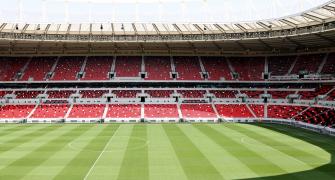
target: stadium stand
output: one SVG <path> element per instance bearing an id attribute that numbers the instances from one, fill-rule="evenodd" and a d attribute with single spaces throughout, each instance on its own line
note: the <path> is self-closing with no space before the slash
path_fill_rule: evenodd
<path id="1" fill-rule="evenodd" d="M 140 118 L 141 116 L 141 105 L 137 104 L 110 104 L 108 107 L 107 116 L 105 117 L 110 118 L 117 118 L 115 119 L 122 118 Z"/>
<path id="2" fill-rule="evenodd" d="M 100 57 L 95 56 L 91 57 L 88 57 L 86 66 L 84 71 L 85 73 L 83 78 L 81 79 L 84 80 L 108 80 L 109 78 L 109 77 L 108 73 L 110 72 L 113 60 L 112 57 Z"/>
<path id="3" fill-rule="evenodd" d="M 74 104 L 69 115 L 69 118 L 102 118 L 105 106 L 106 105 L 100 104 Z"/>
<path id="4" fill-rule="evenodd" d="M 283 76 L 287 74 L 289 70 L 296 58 L 296 56 L 273 56 L 268 58 L 269 64 L 269 72 L 274 76 Z"/>
<path id="5" fill-rule="evenodd" d="M 262 80 L 262 72 L 264 72 L 264 68 L 265 64 L 264 57 L 258 57 L 256 58 L 229 58 L 230 61 L 234 68 L 235 72 L 239 75 L 238 79 L 242 81 L 253 81 L 251 80 L 257 81 Z"/>
<path id="6" fill-rule="evenodd" d="M 16 97 L 18 99 L 33 99 L 37 97 L 38 95 L 44 93 L 41 91 L 15 91 Z"/>
<path id="7" fill-rule="evenodd" d="M 256 117 L 260 118 L 264 118 L 264 105 L 262 105 L 250 104 L 249 106 L 256 116 Z"/>
<path id="8" fill-rule="evenodd" d="M 36 81 L 42 81 L 46 79 L 46 77 L 47 73 L 51 71 L 52 66 L 55 62 L 57 58 L 58 57 L 34 57 L 30 62 L 26 70 L 23 74 L 23 77 L 19 80 L 23 81 L 27 81 L 31 79 L 31 80 Z"/>
<path id="9" fill-rule="evenodd" d="M 177 79 L 180 80 L 202 80 L 200 72 L 202 72 L 198 59 L 198 57 L 174 57 L 174 62 L 176 67 L 176 71 L 177 71 L 179 76 L 178 77 Z"/>
<path id="10" fill-rule="evenodd" d="M 170 57 L 157 57 L 147 56 L 149 57 L 145 57 L 145 70 L 147 73 L 147 80 L 171 80 L 170 72 L 172 71 L 171 66 Z"/>
<path id="11" fill-rule="evenodd" d="M 52 91 L 47 91 L 48 97 L 48 98 L 53 99 L 66 99 L 70 97 L 72 93 L 73 95 L 75 92 L 76 91 L 68 90 L 54 90 Z"/>
<path id="12" fill-rule="evenodd" d="M 310 100 L 315 98 L 319 95 L 325 95 L 333 88 L 330 86 L 323 86 L 319 88 L 314 89 L 316 90 L 314 91 L 303 91 L 297 92 L 301 95 L 301 99 L 306 99 Z"/>
<path id="13" fill-rule="evenodd" d="M 29 59 L 27 58 L 15 57 L 11 58 L 9 57 L 5 57 L 0 59 L 0 81 L 12 81 L 16 79 L 16 76 L 27 63 Z"/>
<path id="14" fill-rule="evenodd" d="M 2 98 L 7 94 L 11 94 L 13 92 L 11 91 L 0 91 L 0 98 Z"/>
<path id="15" fill-rule="evenodd" d="M 219 91 L 221 90 L 213 90 L 209 91 L 209 92 L 214 94 L 216 98 L 236 98 L 236 94 L 238 94 L 238 92 L 237 91 L 223 90 Z"/>
<path id="16" fill-rule="evenodd" d="M 156 98 L 168 98 L 172 95 L 174 91 L 172 90 L 146 90 L 145 93 L 147 93 L 151 96 L 149 97 Z"/>
<path id="17" fill-rule="evenodd" d="M 80 72 L 82 64 L 83 64 L 85 57 L 61 57 L 59 61 L 55 70 L 54 75 L 52 78 L 52 80 L 58 81 L 73 80 L 77 80 L 77 74 Z"/>
<path id="18" fill-rule="evenodd" d="M 288 95 L 293 94 L 296 92 L 288 91 L 268 91 L 267 93 L 271 95 L 272 97 L 272 99 L 286 99 Z"/>
<path id="19" fill-rule="evenodd" d="M 260 95 L 265 93 L 263 92 L 265 91 L 241 91 L 241 94 L 245 94 L 250 98 L 260 98 Z"/>
<path id="20" fill-rule="evenodd" d="M 69 105 L 65 104 L 57 105 L 50 105 L 46 104 L 48 105 L 39 105 L 35 110 L 31 117 L 32 118 L 64 118 L 66 114 L 69 109 Z"/>
<path id="21" fill-rule="evenodd" d="M 141 62 L 141 57 L 135 56 L 120 56 L 116 58 L 116 62 L 115 69 L 116 77 L 139 77 L 139 74 L 141 70 L 141 66 L 142 60 Z"/>
<path id="22" fill-rule="evenodd" d="M 318 69 L 318 68 L 322 62 L 324 55 L 325 54 L 317 54 L 315 55 L 306 55 L 298 56 L 297 62 L 294 67 L 291 73 L 292 74 L 299 74 L 300 71 L 305 71 L 309 73 L 316 73 Z"/>
<path id="23" fill-rule="evenodd" d="M 221 57 L 202 57 L 202 62 L 206 71 L 207 72 L 209 73 L 209 77 L 208 80 L 220 80 L 223 78 L 226 80 L 231 80 L 233 79 L 231 73 L 231 72 L 225 58 Z"/>
<path id="24" fill-rule="evenodd" d="M 330 126 L 334 124 L 335 122 L 335 113 L 334 109 L 319 107 L 312 107 L 305 111 L 303 112 L 295 118 L 296 120 L 306 122 L 312 124 L 318 124 L 324 126 Z"/>
<path id="25" fill-rule="evenodd" d="M 332 54 L 329 54 L 327 61 L 323 68 L 321 73 L 324 74 L 335 74 L 335 53 L 330 53 Z"/>
<path id="26" fill-rule="evenodd" d="M 183 96 L 181 97 L 188 98 L 203 98 L 206 93 L 206 91 L 196 90 L 181 90 L 177 91 L 179 93 Z"/>
<path id="27" fill-rule="evenodd" d="M 136 95 L 142 91 L 136 90 L 115 90 L 111 92 L 117 95 L 116 96 L 116 97 L 121 98 L 136 98 Z"/>
<path id="28" fill-rule="evenodd" d="M 253 116 L 252 114 L 245 104 L 216 104 L 215 107 L 217 110 L 220 117 L 227 118 L 253 118 Z"/>
<path id="29" fill-rule="evenodd" d="M 36 105 L 8 105 L 0 107 L 0 118 L 26 118 L 33 110 L 35 106 Z"/>
<path id="30" fill-rule="evenodd" d="M 178 118 L 179 116 L 177 106 L 176 104 L 146 104 L 144 107 L 145 118 Z"/>
<path id="31" fill-rule="evenodd" d="M 82 94 L 82 98 L 100 98 L 105 94 L 109 93 L 109 91 L 107 90 L 82 90 L 78 92 L 81 94 Z"/>
<path id="32" fill-rule="evenodd" d="M 268 117 L 271 118 L 289 119 L 290 119 L 296 116 L 305 109 L 307 108 L 305 107 L 299 106 L 295 106 L 277 105 L 269 105 L 268 108 Z"/>
<path id="33" fill-rule="evenodd" d="M 185 118 L 216 118 L 216 115 L 211 105 L 207 104 L 181 104 L 180 108 L 183 116 Z"/>

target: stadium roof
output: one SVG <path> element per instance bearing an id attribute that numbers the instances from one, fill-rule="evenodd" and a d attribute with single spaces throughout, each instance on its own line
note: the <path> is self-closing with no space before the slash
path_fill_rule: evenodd
<path id="1" fill-rule="evenodd" d="M 251 32 L 274 30 L 288 29 L 307 26 L 334 21 L 335 17 L 335 2 L 334 0 L 322 5 L 304 12 L 276 19 L 247 22 L 225 23 L 149 23 L 75 23 L 51 23 L 43 24 L 15 23 L 6 23 L 2 24 L 0 31 L 3 32 L 38 33 L 63 34 L 113 34 L 117 35 L 148 34 L 211 34 L 228 33 Z"/>

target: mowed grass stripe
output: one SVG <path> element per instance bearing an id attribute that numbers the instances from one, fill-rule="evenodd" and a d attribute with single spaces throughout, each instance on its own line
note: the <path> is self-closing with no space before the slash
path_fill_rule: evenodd
<path id="1" fill-rule="evenodd" d="M 230 136 L 228 134 L 225 130 L 219 131 L 215 128 L 215 129 L 206 125 L 196 125 L 194 126 L 218 144 L 223 148 L 242 162 L 250 169 L 260 176 L 262 176 L 272 174 L 281 174 L 286 173 L 283 169 L 264 158 L 263 156 L 251 150 L 246 146 L 243 145 L 236 141 Z"/>
<path id="2" fill-rule="evenodd" d="M 237 158 L 231 154 L 205 134 L 200 131 L 192 125 L 179 125 L 179 127 L 184 133 L 202 153 L 218 170 L 225 179 L 242 179 L 254 177 L 258 177 L 258 175 L 250 169 L 242 162 Z M 216 137 L 219 138 L 221 137 Z"/>
<path id="3" fill-rule="evenodd" d="M 118 177 L 119 180 L 145 180 L 149 179 L 149 167 L 148 158 L 147 135 L 147 125 L 135 125 L 133 128 L 124 157 L 120 171 Z"/>
<path id="4" fill-rule="evenodd" d="M 89 129 L 89 130 L 84 133 L 77 138 L 72 141 L 68 143 L 68 145 L 59 150 L 59 151 L 52 156 L 46 161 L 44 163 L 37 167 L 24 177 L 24 179 L 52 179 L 56 176 L 57 176 L 59 172 L 61 172 L 66 165 L 84 149 L 86 145 L 90 143 L 90 141 L 96 137 L 105 127 L 104 125 L 100 125 Z"/>
<path id="5" fill-rule="evenodd" d="M 299 161 L 304 163 L 306 165 L 311 169 L 322 165 L 325 164 L 324 160 L 319 159 L 318 157 L 313 154 L 305 152 L 295 148 L 293 144 L 289 146 L 278 141 L 274 138 L 270 138 L 264 135 L 260 134 L 256 131 L 251 131 L 249 125 L 239 125 L 237 124 L 233 126 L 225 126 L 227 127 L 234 130 L 244 134 L 266 145 L 278 150 L 279 151 Z M 331 177 L 325 173 L 321 172 L 317 170 L 314 170 L 312 175 L 315 178 L 328 179 Z M 299 164 L 293 163 L 292 161 L 288 161 L 290 165 L 295 164 L 296 164 L 297 168 L 301 168 L 299 167 Z M 304 177 L 299 177 L 302 179 L 306 178 L 303 176 Z M 296 168 L 292 167 L 292 171 Z M 297 179 L 297 174 L 296 177 Z"/>
<path id="6" fill-rule="evenodd" d="M 272 130 L 276 130 L 273 132 L 283 136 L 295 137 L 295 138 L 299 139 L 299 141 L 307 142 L 311 142 L 315 145 L 324 149 L 328 151 L 335 151 L 334 145 L 335 141 L 335 138 L 332 136 L 323 135 L 318 133 L 303 129 L 299 128 L 295 128 L 290 126 L 274 124 L 275 125 L 269 124 L 264 124 L 266 123 L 262 124 L 262 128 L 270 129 Z M 254 125 L 259 127 L 259 125 Z"/>
<path id="7" fill-rule="evenodd" d="M 29 125 L 17 125 L 15 126 L 14 126 L 10 128 L 2 129 L 4 130 L 0 131 L 0 137 L 2 137 L 18 131 L 26 130 L 28 128 L 33 126 Z"/>
<path id="8" fill-rule="evenodd" d="M 186 180 L 187 178 L 180 163 L 168 138 L 168 137 L 164 131 L 161 124 L 157 124 L 153 125 L 148 125 L 148 140 L 150 143 L 148 144 L 149 158 L 149 175 L 152 180 L 158 179 L 163 180 L 169 180 L 173 179 L 178 180 Z"/>
<path id="9" fill-rule="evenodd" d="M 79 154 L 78 154 L 64 167 L 62 171 L 58 173 L 56 177 L 53 179 L 72 179 L 70 180 L 80 179 L 80 180 L 84 178 L 86 174 L 92 166 L 95 161 L 98 157 L 101 152 L 104 148 L 119 126 L 120 125 L 106 125 L 104 129 L 98 134 L 81 150 Z"/>
<path id="10" fill-rule="evenodd" d="M 187 176 L 189 180 L 218 180 L 223 178 L 218 171 L 208 160 L 191 141 L 177 126 L 178 125 L 165 124 L 163 127 L 172 145 L 181 165 L 182 165 L 184 171 Z"/>
<path id="11" fill-rule="evenodd" d="M 273 129 L 265 128 L 266 124 L 262 124 L 262 126 L 260 126 L 256 124 L 249 124 L 247 125 L 249 130 L 256 131 L 260 134 L 262 134 L 275 139 L 280 142 L 286 145 L 286 146 L 290 146 L 293 144 L 295 149 L 302 151 L 304 151 L 311 154 L 317 155 L 317 157 L 325 163 L 328 162 L 329 158 L 329 154 L 327 152 L 323 151 L 323 153 L 319 153 L 322 149 L 318 146 L 311 146 L 311 143 L 307 142 L 305 139 L 309 137 L 300 137 L 301 136 L 305 136 L 304 133 L 305 130 L 301 129 L 299 129 L 300 132 L 298 133 L 299 137 L 295 137 L 291 136 L 284 132 L 282 133 L 277 131 Z M 310 137 L 312 138 L 320 141 L 327 138 L 323 137 L 318 137 L 318 134 L 314 133 L 314 135 Z M 290 131 L 290 129 L 285 129 L 285 131 Z M 290 128 L 294 131 L 294 129 Z"/>
<path id="12" fill-rule="evenodd" d="M 71 141 L 94 126 L 81 125 L 74 128 L 70 128 L 65 132 L 54 138 L 53 138 L 46 142 L 40 147 L 30 153 L 19 159 L 13 162 L 4 168 L 0 170 L 0 179 L 21 179 L 32 170 L 37 167 L 44 162 L 51 156 L 66 145 Z"/>
<path id="13" fill-rule="evenodd" d="M 239 132 L 248 136 L 262 143 L 272 147 L 283 153 L 287 154 L 289 156 L 293 157 L 306 164 L 311 166 L 312 167 L 317 164 L 323 164 L 325 161 L 316 155 L 308 152 L 299 150 L 300 149 L 295 148 L 295 145 L 291 145 L 289 146 L 273 138 L 268 137 L 268 135 L 261 134 L 255 130 L 249 130 L 252 128 L 247 125 L 243 125 L 243 126 L 239 125 L 236 125 L 232 126 L 226 126 L 226 127 Z"/>
<path id="14" fill-rule="evenodd" d="M 3 133 L 1 132 L 10 131 L 13 129 L 18 129 L 19 127 L 19 125 L 15 124 L 4 124 L 0 123 L 0 135 Z M 23 126 L 27 126 L 27 127 L 31 125 L 21 125 Z"/>
<path id="15" fill-rule="evenodd" d="M 278 125 L 262 124 L 262 126 L 266 127 L 269 129 L 277 131 L 290 136 L 295 137 L 310 143 L 323 149 L 330 153 L 330 158 L 331 158 L 329 163 L 319 168 L 316 170 L 321 171 L 326 173 L 332 177 L 335 177 L 335 170 L 334 172 L 335 166 L 335 149 L 334 145 L 335 143 L 335 139 L 326 135 L 322 135 L 317 133 L 297 128 L 290 127 L 282 125 Z M 313 171 L 305 174 L 305 177 L 307 177 L 311 174 L 312 176 L 313 172 Z M 319 140 L 322 139 L 322 141 Z"/>
<path id="16" fill-rule="evenodd" d="M 113 136 L 113 138 L 108 145 L 106 149 L 106 151 L 96 164 L 90 175 L 87 179 L 117 179 L 118 176 L 120 171 L 126 150 L 128 145 L 129 139 L 131 139 L 131 135 L 134 125 L 132 124 L 122 124 L 118 129 Z"/>
<path id="17" fill-rule="evenodd" d="M 1 144 L 0 149 L 0 154 L 11 150 L 25 143 L 28 143 L 33 140 L 37 137 L 43 136 L 51 131 L 58 129 L 51 126 L 34 126 L 39 128 L 34 128 L 32 132 L 28 131 L 26 133 L 24 132 L 18 135 L 11 134 L 15 137 L 12 140 L 12 138 L 7 140 L 6 142 L 0 143 Z"/>
<path id="18" fill-rule="evenodd" d="M 0 137 L 0 147 L 3 144 L 10 142 L 13 138 L 14 139 L 19 136 L 23 134 L 27 134 L 35 131 L 40 128 L 42 128 L 47 126 L 49 125 L 42 125 L 40 126 L 30 126 L 26 128 L 23 130 L 16 130 L 10 133 L 4 135 Z"/>
<path id="19" fill-rule="evenodd" d="M 54 137 L 56 137 L 63 132 L 68 130 L 74 128 L 74 126 L 63 126 L 55 125 L 51 128 L 53 128 L 56 130 L 51 130 L 46 134 L 44 136 L 40 136 L 35 138 L 28 143 L 24 143 L 10 150 L 0 154 L 0 170 L 7 167 L 9 165 L 19 159 L 34 151 L 45 144 L 47 142 Z"/>

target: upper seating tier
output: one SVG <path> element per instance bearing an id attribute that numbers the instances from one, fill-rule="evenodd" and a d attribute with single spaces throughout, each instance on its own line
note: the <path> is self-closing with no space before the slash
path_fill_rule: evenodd
<path id="1" fill-rule="evenodd" d="M 201 69 L 198 57 L 174 57 L 174 60 L 175 66 L 179 76 L 177 79 L 180 80 L 202 80 L 201 73 L 200 75 Z"/>
<path id="2" fill-rule="evenodd" d="M 55 81 L 75 80 L 77 79 L 77 75 L 80 71 L 85 58 L 86 57 L 61 57 L 59 60 L 55 70 L 54 73 L 53 77 L 51 79 Z"/>

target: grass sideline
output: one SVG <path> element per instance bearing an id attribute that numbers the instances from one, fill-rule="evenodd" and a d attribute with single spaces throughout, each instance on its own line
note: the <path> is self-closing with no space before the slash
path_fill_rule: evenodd
<path id="1" fill-rule="evenodd" d="M 333 155 L 335 155 L 335 137 L 330 137 L 299 129 L 282 125 L 258 124 L 65 124 L 31 124 L 11 125 L 0 125 L 0 179 L 10 180 L 15 179 L 67 179 L 71 180 L 84 179 L 157 180 L 168 180 L 172 179 L 181 180 L 206 180 L 229 179 L 305 179 L 335 179 L 335 164 Z"/>

